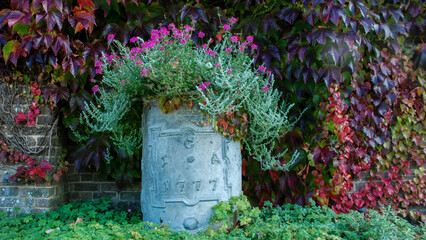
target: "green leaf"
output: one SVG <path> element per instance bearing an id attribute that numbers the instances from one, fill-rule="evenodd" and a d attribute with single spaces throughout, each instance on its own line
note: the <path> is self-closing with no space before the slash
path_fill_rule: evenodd
<path id="1" fill-rule="evenodd" d="M 24 35 L 28 33 L 30 26 L 26 24 L 19 22 L 13 25 L 13 31 L 17 32 L 20 35 Z"/>
<path id="2" fill-rule="evenodd" d="M 12 40 L 8 42 L 7 43 L 7 44 L 3 46 L 2 53 L 3 51 L 3 57 L 5 61 L 6 62 L 7 62 L 10 55 L 14 48 L 14 47 L 17 42 L 16 40 Z"/>

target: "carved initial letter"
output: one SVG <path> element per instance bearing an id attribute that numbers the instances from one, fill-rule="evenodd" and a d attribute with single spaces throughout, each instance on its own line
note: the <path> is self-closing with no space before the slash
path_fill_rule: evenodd
<path id="1" fill-rule="evenodd" d="M 211 159 L 211 164 L 215 164 L 216 163 L 220 164 L 220 160 L 215 152 L 214 154 L 213 152 L 213 155 Z"/>
<path id="2" fill-rule="evenodd" d="M 193 148 L 194 144 L 195 144 L 195 140 L 194 137 L 188 137 L 184 142 L 184 146 L 188 149 Z"/>

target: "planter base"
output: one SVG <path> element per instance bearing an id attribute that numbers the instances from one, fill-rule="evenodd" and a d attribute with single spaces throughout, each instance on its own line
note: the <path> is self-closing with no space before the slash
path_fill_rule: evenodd
<path id="1" fill-rule="evenodd" d="M 211 207 L 222 201 L 226 201 L 233 196 L 239 196 L 241 192 L 241 157 L 240 144 L 229 140 L 220 134 L 215 132 L 213 126 L 200 124 L 206 121 L 196 105 L 191 110 L 184 104 L 176 111 L 165 114 L 158 108 L 158 102 L 153 102 L 144 110 L 144 135 L 142 169 L 142 191 L 141 195 L 142 203 L 143 220 L 160 224 L 168 224 L 172 230 L 187 230 L 191 232 L 197 232 L 206 229 L 210 218 L 213 213 Z"/>

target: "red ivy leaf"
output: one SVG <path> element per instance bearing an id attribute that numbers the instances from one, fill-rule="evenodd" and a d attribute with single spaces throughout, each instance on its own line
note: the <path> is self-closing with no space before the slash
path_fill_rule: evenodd
<path id="1" fill-rule="evenodd" d="M 14 118 L 16 123 L 20 123 L 19 122 L 27 120 L 27 116 L 26 114 L 22 112 L 18 112 L 18 113 Z"/>
<path id="2" fill-rule="evenodd" d="M 269 173 L 273 181 L 277 181 L 279 178 L 279 173 L 277 171 L 273 170 L 269 170 Z"/>
<path id="3" fill-rule="evenodd" d="M 78 0 L 79 6 L 81 9 L 86 8 L 86 7 L 90 9 L 94 8 L 94 4 L 92 0 Z"/>
<path id="4" fill-rule="evenodd" d="M 60 178 L 63 174 L 62 172 L 57 172 L 59 173 L 55 173 L 52 177 L 55 181 L 59 182 Z"/>
<path id="5" fill-rule="evenodd" d="M 48 170 L 52 170 L 53 171 L 52 165 L 46 160 L 42 160 L 40 163 L 39 167 L 42 169 Z"/>
<path id="6" fill-rule="evenodd" d="M 9 178 L 9 182 L 10 181 L 13 183 L 16 177 L 20 176 L 21 174 L 25 172 L 25 167 L 23 166 L 21 166 L 17 168 L 16 173 Z"/>

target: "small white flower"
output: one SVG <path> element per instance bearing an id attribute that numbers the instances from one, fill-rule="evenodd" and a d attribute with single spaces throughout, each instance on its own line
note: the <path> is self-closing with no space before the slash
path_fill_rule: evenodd
<path id="1" fill-rule="evenodd" d="M 208 62 L 206 65 L 207 68 L 213 68 L 213 67 L 212 63 Z"/>

